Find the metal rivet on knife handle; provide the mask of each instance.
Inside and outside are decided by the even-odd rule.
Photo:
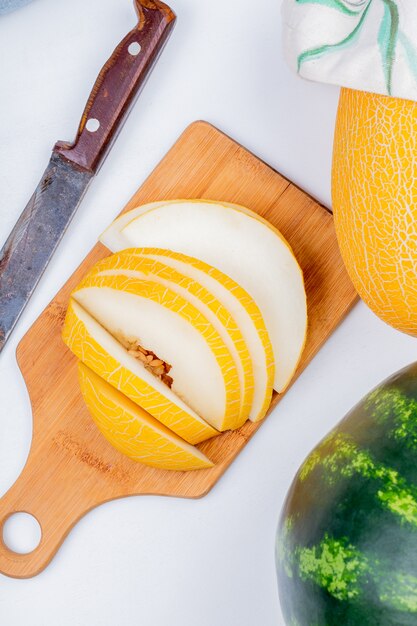
[[[135,0],[135,6],[139,19],[138,24],[120,43],[102,69],[94,85],[81,119],[76,138],[73,143],[59,142],[55,145],[51,159],[39,184],[0,253],[0,352],[46,267],[64,232],[80,203],[93,176],[98,170],[123,124],[134,102],[168,38],[175,21],[175,15],[167,5],[157,0]]]

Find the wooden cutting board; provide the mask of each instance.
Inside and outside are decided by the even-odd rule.
[[[0,539],[0,571],[9,576],[25,578],[36,575],[48,564],[67,534],[81,516],[96,506],[108,500],[131,495],[153,494],[197,498],[208,492],[261,424],[248,423],[236,431],[226,433],[200,445],[201,449],[216,463],[212,469],[189,472],[163,471],[135,463],[112,448],[96,428],[85,407],[78,386],[76,359],[61,341],[61,331],[70,292],[94,263],[110,253],[98,243],[22,339],[17,350],[17,358],[29,392],[33,411],[33,440],[27,463],[17,481],[0,501],[0,527],[13,512],[25,511],[37,517],[42,530],[41,543],[32,553],[22,555],[11,552]],[[356,301],[356,294],[343,266],[337,245],[331,214],[314,200],[242,147],[207,123],[197,122],[189,126],[124,209],[129,210],[142,203],[163,199],[186,198],[205,198],[239,203],[250,208],[271,221],[290,242],[305,274],[309,317],[308,341],[297,375],[303,370]],[[271,408],[277,404],[280,396],[274,395]]]

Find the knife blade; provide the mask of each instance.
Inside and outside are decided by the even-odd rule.
[[[98,75],[83,113],[74,143],[58,142],[54,147],[50,161],[35,191],[0,252],[0,353],[33,292],[81,201],[92,179],[99,169],[166,42],[172,30],[176,17],[172,10],[160,0],[133,0],[139,20],[135,28],[121,41]]]

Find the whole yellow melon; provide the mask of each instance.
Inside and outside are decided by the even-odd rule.
[[[360,296],[379,317],[399,330],[417,336],[417,103],[410,101],[342,88],[339,104],[335,133],[332,180],[332,195],[336,229],[341,252],[349,274]]]

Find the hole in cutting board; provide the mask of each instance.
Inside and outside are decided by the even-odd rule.
[[[37,519],[33,516],[25,512],[18,512],[9,516],[3,524],[2,533],[4,543],[9,550],[19,554],[26,554],[31,552],[37,548],[41,540],[42,534],[41,527]]]

